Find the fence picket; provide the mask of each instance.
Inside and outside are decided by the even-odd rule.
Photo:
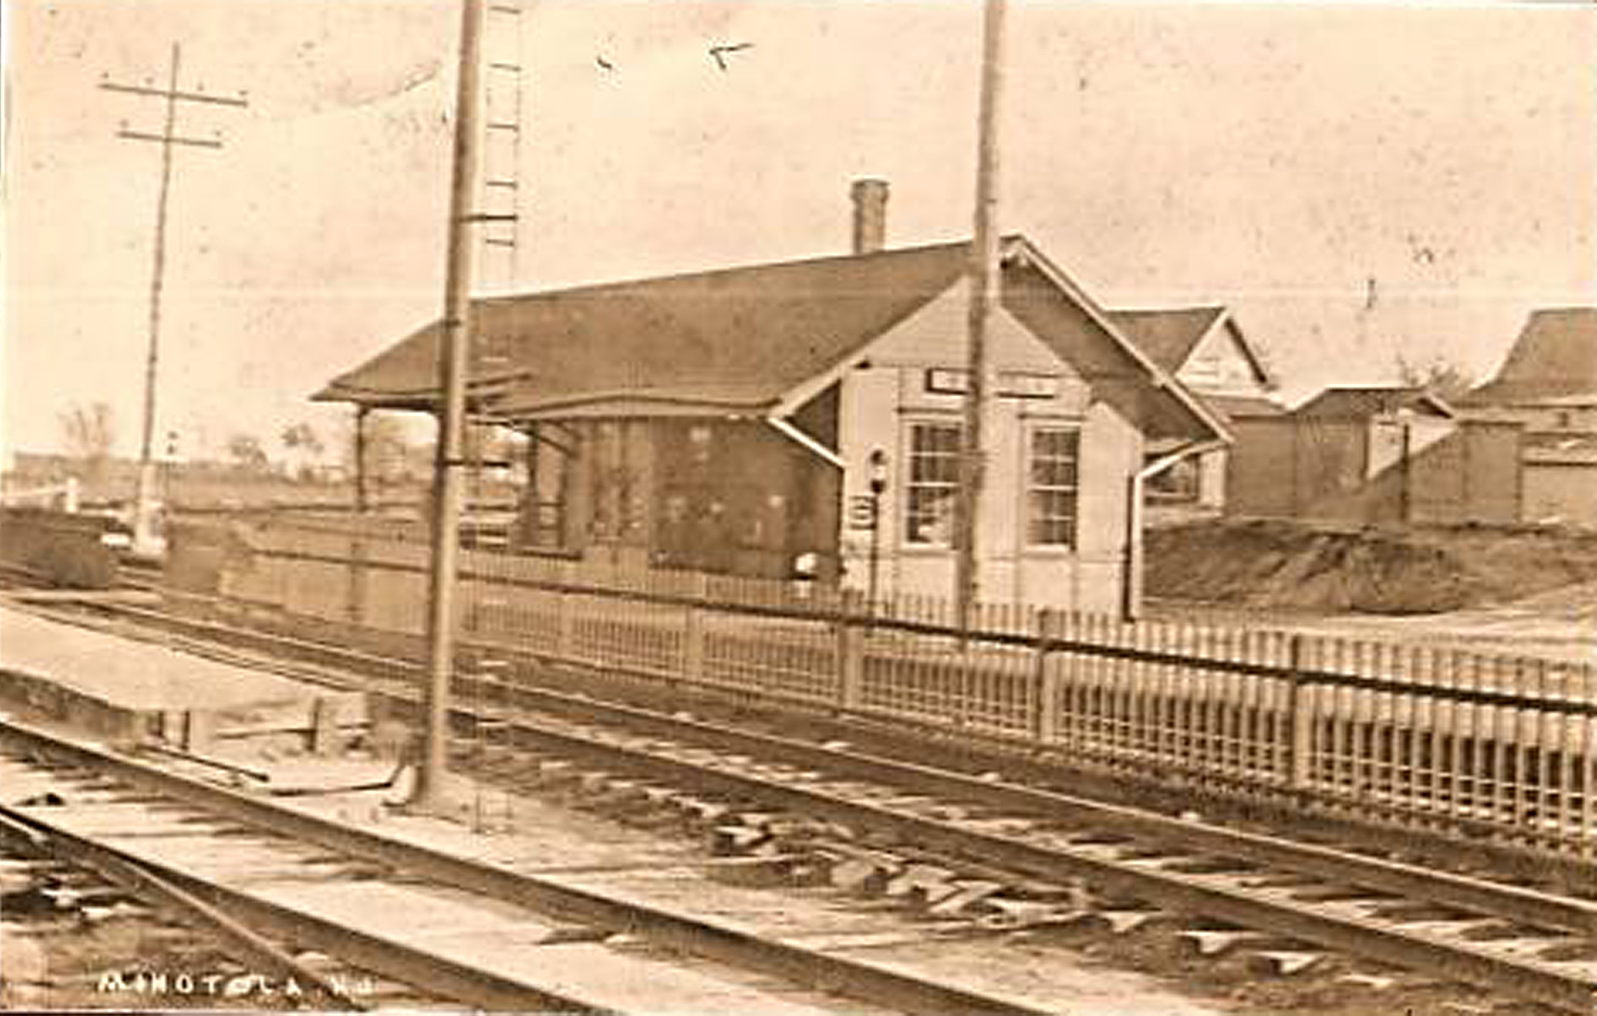
[[[991,603],[976,605],[973,631],[963,637],[948,626],[949,600],[898,592],[867,617],[834,591],[683,572],[652,571],[468,548],[462,552],[461,623],[472,641],[652,676],[701,682],[744,697],[783,697],[966,729],[972,738],[1026,738],[1085,761],[1143,773],[1165,766],[1227,794],[1289,791],[1307,808],[1324,799],[1336,810],[1447,829],[1479,820],[1505,839],[1587,858],[1594,853],[1593,669],[1384,642],[1160,621],[1126,624],[1106,616]],[[221,595],[256,609],[418,635],[424,630],[426,545],[388,533],[349,527],[305,530],[272,522],[250,530],[251,566],[222,573]]]

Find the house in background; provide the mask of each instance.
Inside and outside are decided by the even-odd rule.
[[[1523,424],[1527,434],[1568,434],[1597,435],[1597,307],[1538,310],[1532,313],[1496,376],[1457,399],[1458,406],[1478,418],[1513,420]]]
[[[1597,306],[1533,311],[1498,374],[1457,401],[1472,419],[1516,422],[1524,427],[1523,470],[1523,517],[1526,522],[1563,522],[1597,527]]]
[[[1286,410],[1273,395],[1279,385],[1259,351],[1246,336],[1232,314],[1223,305],[1164,309],[1119,309],[1109,311],[1109,317],[1143,352],[1194,392],[1206,406],[1224,421],[1278,416]],[[1204,508],[1223,508],[1229,450],[1219,448],[1185,462],[1165,473],[1155,489],[1171,497],[1194,501]],[[1153,446],[1149,452],[1156,455],[1167,449]]]
[[[876,575],[878,593],[950,594],[954,578],[953,517],[966,386],[968,242],[883,250],[886,184],[855,184],[854,253],[475,301],[469,405],[475,417],[514,427],[530,435],[522,549],[635,568],[662,567],[785,579],[798,567],[863,591]],[[1228,439],[1223,421],[1134,342],[1084,291],[1023,236],[1002,242],[1002,301],[988,337],[992,396],[983,426],[987,475],[980,511],[978,571],[982,600],[1097,611],[1134,606],[1140,562],[1140,495],[1147,448],[1174,445],[1196,454]],[[439,330],[435,322],[332,382],[315,398],[353,403],[360,409],[434,410]]]
[[[1463,420],[1447,402],[1419,387],[1336,387],[1320,392],[1281,417],[1235,420],[1227,513],[1239,516],[1287,518],[1343,524],[1478,523],[1510,524],[1519,521],[1519,424]]]

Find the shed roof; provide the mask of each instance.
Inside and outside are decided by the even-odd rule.
[[[1292,410],[1292,415],[1306,418],[1346,420],[1360,420],[1380,415],[1388,415],[1403,410],[1414,410],[1450,418],[1457,415],[1446,402],[1421,387],[1336,387],[1328,388]]]
[[[1503,365],[1493,379],[1467,393],[1460,401],[1468,406],[1536,402],[1552,398],[1597,394],[1597,307],[1572,307],[1538,310],[1531,314]]]
[[[511,419],[580,415],[764,414],[800,386],[841,367],[872,341],[959,282],[967,269],[970,244],[956,243],[749,266],[474,300],[470,396],[478,412]],[[1123,335],[1074,283],[1020,236],[1005,239],[1005,252],[1046,275],[1061,296],[1082,310],[1083,334],[1041,336],[1064,359],[1078,354],[1070,346],[1090,338],[1146,390],[1133,415],[1152,430],[1210,438],[1225,435],[1219,419]],[[378,408],[427,409],[436,401],[440,324],[435,321],[330,383],[312,398]]]
[[[1274,400],[1265,397],[1215,394],[1204,393],[1199,396],[1205,405],[1229,420],[1244,417],[1278,416],[1286,414],[1286,408]]]

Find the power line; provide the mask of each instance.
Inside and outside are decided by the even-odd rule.
[[[180,88],[181,51],[178,43],[173,43],[165,88],[154,86],[148,78],[143,85],[118,83],[103,75],[100,86],[102,90],[162,99],[164,107],[163,125],[159,133],[131,129],[122,121],[116,136],[123,140],[160,144],[162,157],[153,254],[139,472],[135,505],[134,550],[147,553],[153,550],[153,497],[155,478],[152,453],[161,316],[161,301],[164,285],[166,230],[172,172],[173,146],[219,149],[224,145],[219,133],[205,138],[178,133],[177,117],[181,103],[237,108],[248,106],[247,93],[241,91],[235,96],[217,95],[205,92],[202,85],[191,90]]]

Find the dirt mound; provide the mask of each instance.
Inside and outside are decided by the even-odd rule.
[[[1329,531],[1286,522],[1205,521],[1149,530],[1146,549],[1146,590],[1150,596],[1253,606],[1381,613],[1432,613],[1508,602],[1577,583],[1597,581],[1597,535],[1541,530],[1492,530],[1476,528],[1418,529],[1407,531]]]

